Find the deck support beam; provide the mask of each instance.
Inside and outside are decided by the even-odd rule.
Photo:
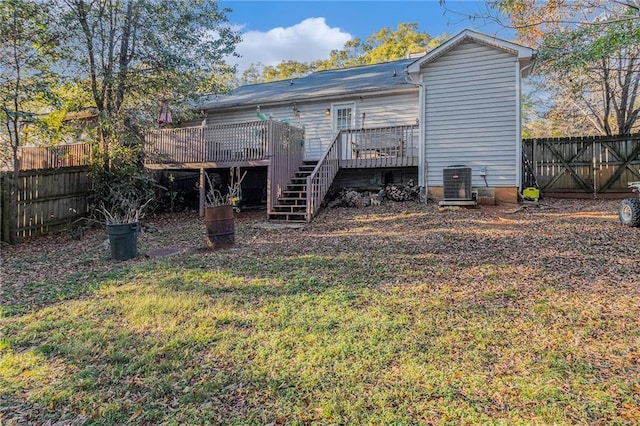
[[[202,217],[204,216],[205,202],[205,170],[204,168],[200,168],[199,185],[199,216]]]

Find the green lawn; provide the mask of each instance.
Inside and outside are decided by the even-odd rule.
[[[140,251],[169,245],[185,249],[182,255],[161,259],[139,258],[124,262],[110,261],[103,230],[90,230],[80,242],[61,235],[36,239],[15,247],[2,246],[0,329],[0,424],[238,424],[394,424],[638,424],[640,414],[640,229],[624,227],[617,222],[615,201],[555,201],[547,209],[527,209],[513,214],[514,206],[440,212],[436,207],[404,203],[368,208],[327,210],[304,229],[262,229],[263,213],[241,213],[236,222],[236,247],[215,252],[205,250],[204,226],[195,214],[180,214],[149,219],[158,231],[140,234]]]

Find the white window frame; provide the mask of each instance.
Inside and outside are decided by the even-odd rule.
[[[356,123],[356,102],[346,102],[344,103],[331,104],[331,112],[333,136],[332,139],[336,137],[339,131],[338,126],[338,111],[349,109],[351,110],[350,124],[346,129],[355,129]],[[344,134],[341,149],[341,158],[345,160],[353,159],[353,150],[346,143],[348,136]],[[347,130],[345,129],[339,129],[342,130]]]
[[[337,103],[331,105],[332,127],[333,134],[335,135],[339,132],[338,125],[338,111],[345,109],[351,109],[351,114],[350,121],[348,129],[354,129],[356,125],[356,106],[355,102],[350,102],[346,103]]]

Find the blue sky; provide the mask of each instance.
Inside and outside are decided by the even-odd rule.
[[[495,24],[481,19],[469,20],[465,15],[486,11],[486,3],[482,1],[446,1],[447,11],[436,0],[388,1],[363,0],[359,1],[337,1],[333,0],[317,1],[294,0],[288,1],[222,0],[219,5],[233,10],[227,15],[229,20],[243,35],[243,41],[236,50],[243,57],[237,60],[241,72],[251,63],[259,62],[268,65],[274,65],[284,60],[296,60],[305,62],[328,58],[330,50],[342,48],[345,42],[356,37],[363,39],[385,27],[395,28],[402,22],[416,22],[420,31],[434,36],[444,33],[454,35],[465,28],[469,28],[510,40],[513,36],[510,32]]]

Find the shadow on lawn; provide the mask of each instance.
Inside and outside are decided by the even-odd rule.
[[[242,389],[242,365],[235,366],[211,353],[210,345],[219,338],[216,333],[208,333],[201,328],[205,318],[190,315],[188,309],[197,307],[194,300],[177,302],[174,292],[162,294],[158,300],[142,288],[125,295],[107,291],[109,301],[69,301],[54,311],[50,308],[42,308],[43,318],[25,318],[25,324],[18,320],[10,325],[8,340],[11,344],[0,351],[5,363],[0,394],[0,418],[12,424],[59,422],[67,424],[126,424],[156,424],[169,418],[179,422],[208,422],[218,425],[231,416],[244,414],[245,404]],[[138,311],[134,305],[144,305],[146,310]],[[15,371],[8,371],[6,364],[13,364]],[[221,328],[237,327],[224,322]]]
[[[28,294],[43,292],[40,306],[31,314],[18,315],[25,306],[13,301],[11,318],[3,318],[7,337],[1,352],[8,364],[14,365],[0,393],[0,413],[32,416],[19,420],[92,421],[105,424],[174,422],[179,423],[232,423],[234,416],[247,424],[294,421],[340,422],[345,411],[365,423],[386,423],[369,416],[377,414],[366,391],[377,397],[384,410],[407,423],[415,420],[402,404],[420,400],[424,416],[434,407],[462,407],[469,410],[451,413],[451,418],[462,421],[470,412],[482,421],[482,410],[497,406],[487,390],[513,389],[504,406],[515,404],[526,416],[549,405],[563,413],[566,406],[580,406],[581,390],[562,388],[575,375],[582,384],[611,372],[582,352],[582,342],[567,339],[562,330],[582,332],[581,320],[599,326],[602,315],[597,309],[583,313],[583,306],[599,302],[609,324],[634,324],[634,311],[605,311],[605,301],[590,284],[633,277],[632,248],[608,255],[611,245],[592,221],[575,226],[561,219],[570,232],[563,237],[550,233],[544,220],[511,223],[485,222],[463,229],[411,215],[407,230],[402,218],[385,220],[386,233],[341,220],[325,232],[319,223],[298,234],[288,230],[284,235],[259,234],[256,243],[250,241],[243,228],[236,248],[218,252],[195,251],[162,260],[143,260],[86,279],[67,277],[63,293],[34,285]],[[511,376],[513,354],[532,370],[525,382]],[[559,384],[548,384],[546,367],[554,363],[562,363]],[[526,342],[513,353],[499,351],[509,332],[514,342]],[[594,414],[578,412],[576,424],[605,414],[606,405]],[[547,418],[538,413],[541,423],[563,422],[562,414]],[[629,378],[636,368],[626,367],[618,376]],[[564,344],[552,351],[547,347],[556,340]],[[359,404],[364,410],[360,413],[347,406]],[[477,395],[463,394],[472,385]],[[555,395],[549,401],[539,389]],[[344,400],[335,403],[336,391]],[[448,219],[464,220],[460,214]]]

